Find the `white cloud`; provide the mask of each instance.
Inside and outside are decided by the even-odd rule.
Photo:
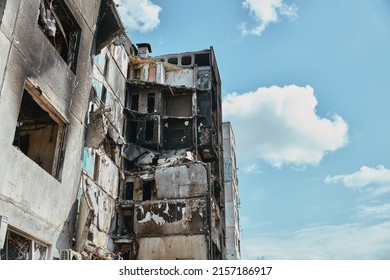
[[[377,167],[373,168],[365,166],[362,166],[359,171],[351,174],[347,174],[332,176],[327,176],[325,180],[326,183],[343,183],[346,187],[357,190],[365,190],[374,192],[379,195],[390,191],[390,169],[386,169],[383,165],[378,165]]]
[[[380,224],[366,225],[362,223],[357,223],[337,225],[325,225],[308,227],[297,231],[291,231],[280,233],[272,233],[272,236],[264,235],[243,239],[243,244],[241,248],[243,259],[255,259],[264,257],[266,259],[278,259],[325,260],[347,260],[370,259],[374,260],[390,258],[390,222],[378,223]]]
[[[251,18],[256,22],[255,26],[250,28],[248,27],[248,23],[244,22],[238,26],[244,36],[249,34],[253,35],[261,35],[270,23],[274,23],[279,21],[280,16],[284,16],[291,20],[295,20],[297,16],[298,7],[294,4],[288,5],[282,0],[244,0],[243,3],[243,7],[249,9]]]
[[[390,219],[390,203],[383,203],[385,204],[374,205],[374,206],[368,205],[370,206],[365,205],[360,208],[359,215],[363,218],[368,218],[373,219],[371,218],[382,219]]]
[[[244,167],[244,172],[249,174],[258,173],[262,173],[262,172],[258,164],[257,163],[254,163],[250,164]]]
[[[283,87],[258,88],[255,92],[250,92],[239,95],[235,93],[227,95],[223,102],[223,113],[224,119],[229,120],[232,124],[237,144],[237,152],[239,159],[263,159],[276,168],[286,164],[295,167],[302,167],[319,164],[326,153],[334,151],[342,147],[347,141],[348,126],[342,118],[336,115],[330,119],[318,117],[315,110],[317,103],[311,86],[301,87],[291,85]]]
[[[115,3],[118,4],[118,10],[120,14],[122,22],[128,30],[134,31],[138,31],[144,33],[151,31],[157,27],[160,23],[159,14],[163,8],[155,4],[150,0],[115,0]]]

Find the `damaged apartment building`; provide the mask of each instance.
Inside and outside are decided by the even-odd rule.
[[[232,250],[232,232],[238,232],[238,216],[228,215],[237,204],[237,199],[225,203],[227,182],[224,173],[235,174],[235,164],[231,164],[232,154],[224,155],[221,107],[221,82],[213,48],[192,52],[151,57],[151,46],[147,44],[134,45],[126,35],[112,0],[79,1],[59,0],[8,1],[0,0],[0,114],[3,120],[0,129],[1,154],[0,209],[0,239],[1,259],[239,259],[239,237],[235,236],[235,246]],[[229,189],[237,192],[237,187]]]

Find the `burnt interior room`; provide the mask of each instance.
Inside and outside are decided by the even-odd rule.
[[[39,8],[38,24],[55,49],[69,66],[73,73],[76,73],[78,50],[79,46],[80,28],[66,4],[61,0],[41,0]]]
[[[53,175],[53,168],[56,152],[57,142],[60,126],[51,116],[48,112],[43,109],[32,97],[27,90],[24,90],[16,127],[16,131],[14,137],[13,145],[17,147],[26,155],[44,169],[44,170]]]

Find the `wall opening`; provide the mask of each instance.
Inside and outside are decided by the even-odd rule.
[[[168,63],[177,65],[178,63],[178,58],[176,57],[170,57],[172,58],[168,58]]]
[[[153,141],[154,139],[154,125],[155,121],[153,120],[146,120],[145,127],[145,142]]]
[[[209,53],[203,53],[199,54],[195,54],[195,64],[198,66],[208,66],[210,65],[209,58]]]
[[[59,180],[60,174],[60,169],[64,152],[63,147],[66,128],[65,124],[54,111],[49,109],[51,105],[45,100],[39,98],[36,95],[42,96],[36,89],[32,90],[25,88],[23,94],[13,142],[13,145],[17,147],[27,156],[35,162],[46,171]]]
[[[123,221],[122,230],[121,234],[124,235],[130,234],[134,232],[134,212],[131,208],[130,210],[125,210],[123,213]]]
[[[142,201],[147,201],[152,199],[153,189],[154,191],[155,181],[153,180],[151,181],[144,181],[142,186],[143,190],[142,195]]]
[[[106,53],[105,57],[105,61],[103,73],[103,75],[107,80],[107,77],[109,70],[110,59],[108,55]]]
[[[155,107],[155,93],[148,93],[147,108],[147,112],[150,113],[154,113]]]
[[[103,104],[107,103],[106,102],[107,94],[107,90],[106,86],[103,85],[102,87],[101,102]]]
[[[46,36],[65,62],[68,64],[73,73],[76,73],[77,60],[80,37],[81,30],[75,19],[69,9],[65,4],[63,0],[41,0],[39,9],[38,24]]]
[[[131,110],[138,111],[139,107],[139,96],[138,94],[134,94],[132,95],[131,96]]]
[[[181,65],[186,66],[191,65],[192,63],[192,56],[183,56],[181,59]]]
[[[133,200],[134,188],[134,183],[132,182],[126,182],[125,186],[124,195],[124,200]]]
[[[137,133],[138,135],[138,123],[137,121],[127,120],[126,137],[127,142],[136,143],[138,138]]]
[[[105,153],[109,158],[115,162],[116,152],[117,152],[116,145],[115,141],[108,135],[107,134],[105,138],[103,141],[103,145]]]

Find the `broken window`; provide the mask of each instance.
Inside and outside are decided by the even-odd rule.
[[[134,143],[136,143],[138,138],[138,121],[136,121],[128,120],[126,123],[126,138],[127,142]]]
[[[6,4],[7,1],[5,0],[0,0],[0,23],[1,25],[3,15],[4,13],[5,8]]]
[[[141,69],[140,68],[136,68],[135,70],[134,68],[134,79],[139,80],[140,80],[141,73]]]
[[[51,105],[47,100],[43,100],[42,95],[37,89],[24,88],[23,95],[16,127],[13,145],[19,148],[22,152],[55,178],[59,179],[61,166],[64,152],[64,142],[66,127],[64,122],[58,113],[56,113]]]
[[[150,93],[148,94],[147,107],[147,112],[150,113],[154,113],[155,107],[155,93]]]
[[[130,234],[134,231],[134,214],[133,210],[125,210],[123,214],[123,223],[122,230],[121,234],[125,235]]]
[[[185,66],[193,64],[192,63],[192,56],[183,56],[181,59],[181,65]]]
[[[153,180],[151,181],[144,181],[142,186],[143,190],[142,195],[142,201],[147,201],[152,199],[154,189],[155,185],[155,181]]]
[[[65,4],[63,0],[41,0],[39,10],[38,23],[41,28],[51,43],[62,58],[69,66],[73,73],[76,73],[76,68],[79,44],[79,41],[81,29],[74,18],[69,9]]]
[[[104,104],[106,103],[107,91],[106,85],[105,87],[103,84],[101,98],[101,103]]]
[[[109,67],[110,59],[108,55],[106,53],[105,59],[105,63],[103,72],[103,76],[107,79],[107,76],[109,71]]]
[[[124,200],[133,200],[134,187],[134,183],[132,182],[126,182],[125,186],[124,195]]]
[[[134,94],[132,95],[131,96],[131,110],[138,111],[139,107],[139,96],[138,94]]]
[[[168,63],[177,65],[178,63],[178,58],[176,57],[170,57],[172,58],[168,58]]]
[[[18,234],[15,232],[9,230],[6,235],[6,237],[3,249],[1,251],[1,260],[46,260],[48,255],[48,247],[40,242],[33,240]]]

